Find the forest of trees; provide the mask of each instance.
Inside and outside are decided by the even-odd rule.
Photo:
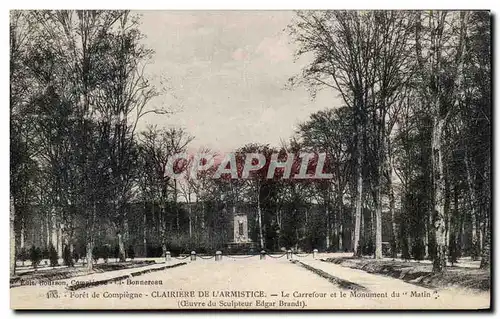
[[[282,160],[290,153],[328,153],[327,170],[333,174],[332,179],[304,180],[266,178],[267,168],[253,172],[248,179],[210,178],[201,173],[195,179],[187,172],[179,179],[169,178],[167,162],[175,154],[186,152],[194,137],[182,128],[150,126],[140,131],[138,124],[146,113],[168,116],[169,107],[154,107],[152,101],[161,97],[162,88],[153,87],[143,70],[155,52],[143,46],[138,17],[127,11],[12,11],[10,22],[10,81],[11,147],[10,188],[11,274],[15,274],[16,258],[24,260],[27,249],[53,250],[61,257],[66,250],[92,261],[101,246],[114,246],[119,260],[136,255],[136,247],[141,245],[144,256],[156,244],[160,255],[182,245],[187,249],[224,250],[231,214],[244,206],[250,209],[252,238],[260,249],[276,250],[282,247],[309,250],[316,247],[325,251],[352,251],[356,255],[383,256],[383,242],[389,242],[391,257],[434,260],[434,272],[444,271],[447,262],[464,255],[481,261],[481,267],[490,267],[491,203],[491,115],[490,12],[398,11],[299,11],[287,29],[298,48],[297,55],[310,58],[302,73],[290,79],[290,89],[306,85],[313,98],[319,90],[332,90],[341,97],[342,105],[327,105],[327,109],[311,114],[284,145],[252,144],[242,145],[235,154],[258,153],[270,158],[276,152]],[[223,156],[215,150],[200,149],[207,158]]]
[[[453,261],[460,254],[481,258],[482,266],[488,268],[490,261],[491,160],[491,109],[490,22],[489,12],[403,11],[308,11],[299,12],[289,31],[299,46],[298,55],[311,55],[313,60],[298,77],[291,79],[291,85],[306,84],[313,94],[322,89],[333,89],[341,95],[353,128],[352,151],[348,153],[352,159],[351,202],[355,221],[354,246],[355,254],[361,254],[366,243],[372,243],[375,257],[380,259],[382,252],[382,215],[385,211],[390,216],[392,252],[402,251],[403,258],[434,259],[434,271],[442,271],[446,266],[447,256]],[[369,223],[374,230],[367,233],[362,212],[367,207],[371,211]],[[399,199],[399,224],[396,215],[396,203]],[[333,130],[334,126],[324,125],[322,131],[326,128]]]

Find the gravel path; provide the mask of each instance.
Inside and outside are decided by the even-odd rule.
[[[331,263],[310,259],[302,261],[310,266],[348,281],[355,283],[364,287],[369,291],[374,292],[387,292],[389,296],[394,292],[399,292],[401,300],[393,299],[386,304],[389,308],[403,309],[409,307],[414,308],[439,309],[483,309],[489,307],[489,293],[483,293],[473,292],[461,289],[438,290],[430,289],[408,283],[404,281],[381,275],[371,274],[361,270],[344,267]],[[407,292],[406,296],[401,294]],[[423,297],[416,297],[419,295]],[[431,297],[425,297],[426,295]],[[404,300],[404,302],[399,301]]]
[[[249,258],[229,257],[225,256],[222,261],[207,260],[199,259],[182,266],[149,273],[116,283],[83,289],[70,292],[60,285],[11,288],[11,307],[18,309],[66,309],[70,308],[89,309],[221,309],[372,309],[423,308],[431,309],[442,308],[484,308],[489,306],[489,294],[471,296],[461,292],[436,293],[398,280],[370,274],[315,260],[311,256],[298,259],[316,268],[320,268],[338,277],[366,287],[366,291],[359,291],[353,294],[352,290],[344,289],[298,264],[294,264],[284,258],[277,259],[268,257],[261,261],[258,256]],[[424,295],[427,291],[431,296],[421,297],[410,297],[411,291],[416,291]],[[56,290],[59,298],[47,298],[48,290]],[[390,297],[392,291],[400,292],[400,297]],[[361,294],[372,294],[371,298]]]

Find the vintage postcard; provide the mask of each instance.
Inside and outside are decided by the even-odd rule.
[[[119,11],[11,10],[10,15],[10,300],[12,309],[135,309],[270,310],[491,309],[492,114],[491,87],[491,16],[489,11],[350,11],[336,10],[296,11]]]

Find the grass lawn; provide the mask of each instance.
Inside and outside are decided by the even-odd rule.
[[[331,258],[321,259],[325,262],[331,262],[345,267],[362,270],[369,273],[380,274],[404,280],[404,281],[430,288],[461,288],[485,291],[490,289],[491,283],[490,270],[477,268],[454,266],[448,266],[444,272],[435,274],[432,273],[432,263],[411,261],[386,260],[377,260],[370,258],[339,257],[341,258]]]
[[[10,279],[10,287],[16,287],[27,284],[31,281],[39,282],[42,281],[50,281],[66,279],[79,276],[110,271],[141,267],[156,263],[154,260],[142,260],[140,261],[112,262],[106,263],[95,264],[92,271],[88,271],[85,265],[80,265],[73,267],[57,267],[53,268],[49,267],[45,267],[41,269],[34,269],[20,273]]]

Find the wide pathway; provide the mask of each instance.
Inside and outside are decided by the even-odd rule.
[[[298,264],[294,264],[284,258],[275,259],[268,256],[265,260],[260,260],[258,256],[247,258],[233,258],[225,256],[222,261],[198,259],[186,265],[145,274],[115,283],[70,292],[62,285],[11,288],[11,307],[19,309],[63,309],[67,308],[90,309],[266,309],[379,309],[422,308],[431,309],[484,308],[489,306],[489,294],[484,294],[471,296],[461,292],[454,293],[448,291],[443,294],[405,283],[399,280],[371,274],[315,260],[310,256],[298,259],[316,268],[348,281],[354,282],[366,288],[362,291],[353,291],[344,289]],[[92,280],[91,275],[77,280]],[[50,298],[46,294],[52,290]],[[178,263],[176,259],[170,263]],[[59,298],[53,298],[56,293]]]

